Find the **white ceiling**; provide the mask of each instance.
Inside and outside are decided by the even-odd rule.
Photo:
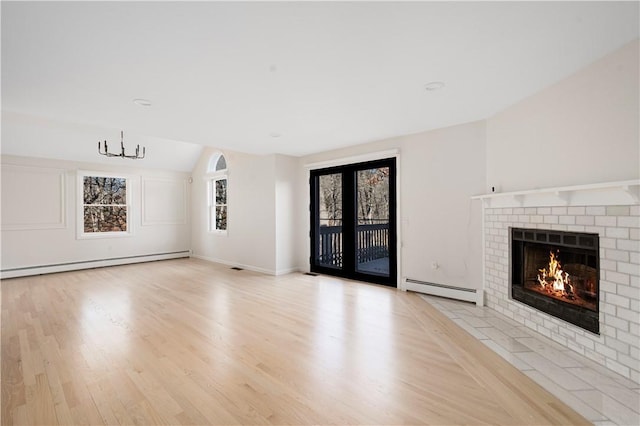
[[[62,121],[120,129],[142,135],[261,154],[270,153],[301,155],[485,118],[567,76],[639,36],[638,2],[436,2],[386,3],[292,2],[274,3],[170,2],[68,2],[2,2],[2,110]],[[433,92],[424,91],[426,82],[445,81],[445,89]],[[146,108],[133,104],[133,98],[150,99],[154,105]]]

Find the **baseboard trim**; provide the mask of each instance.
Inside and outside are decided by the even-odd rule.
[[[110,266],[148,262],[152,261],[165,260],[190,257],[190,251],[181,251],[131,256],[113,258],[107,259],[91,260],[53,264],[13,268],[4,269],[0,271],[0,279],[13,278],[54,273],[64,272]]]
[[[277,271],[269,269],[259,267],[252,265],[244,264],[236,262],[211,257],[194,254],[190,255],[192,257],[210,262],[224,265],[231,266],[239,267],[243,269],[274,276],[278,275]]]
[[[291,268],[281,269],[280,269],[276,271],[276,276],[284,275],[292,273],[295,273],[300,271],[300,269],[296,267]]]
[[[484,294],[483,290],[472,289],[434,283],[417,280],[409,278],[405,278],[405,286],[406,290],[443,297],[458,300],[466,301],[475,303],[478,306],[484,306]]]

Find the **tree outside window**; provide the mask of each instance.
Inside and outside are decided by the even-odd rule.
[[[220,178],[218,179],[214,179],[214,183],[213,187],[215,192],[212,197],[215,198],[215,212],[212,212],[216,218],[212,228],[219,231],[227,231],[227,178]]]
[[[215,153],[210,159],[207,171],[209,182],[208,189],[209,187],[209,231],[222,234],[226,234],[228,227],[227,219],[228,217],[228,194],[227,163],[223,154],[219,153]]]
[[[130,233],[127,179],[123,177],[101,176],[90,174],[79,175],[82,193],[82,222],[80,230],[82,235],[88,235]]]

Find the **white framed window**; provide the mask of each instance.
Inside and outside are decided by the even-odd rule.
[[[102,172],[78,171],[78,203],[77,238],[98,238],[132,236],[131,223],[131,189],[130,180],[127,176],[109,174]]]
[[[226,177],[219,177],[217,178],[212,178],[209,185],[210,191],[209,226],[209,230],[213,232],[226,233],[227,231],[227,217],[228,213],[227,202],[227,185],[228,181]]]
[[[216,153],[210,158],[207,171],[208,189],[208,227],[210,232],[226,235],[228,230],[228,171],[226,159],[222,153]]]

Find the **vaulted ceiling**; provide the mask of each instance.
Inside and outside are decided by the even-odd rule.
[[[639,36],[638,2],[276,2],[2,2],[2,110],[67,122],[123,129],[152,137],[254,153],[277,153],[300,155],[486,118],[567,76]],[[434,91],[424,90],[429,82],[444,82],[444,87]],[[136,106],[133,99],[151,100],[151,106]]]

